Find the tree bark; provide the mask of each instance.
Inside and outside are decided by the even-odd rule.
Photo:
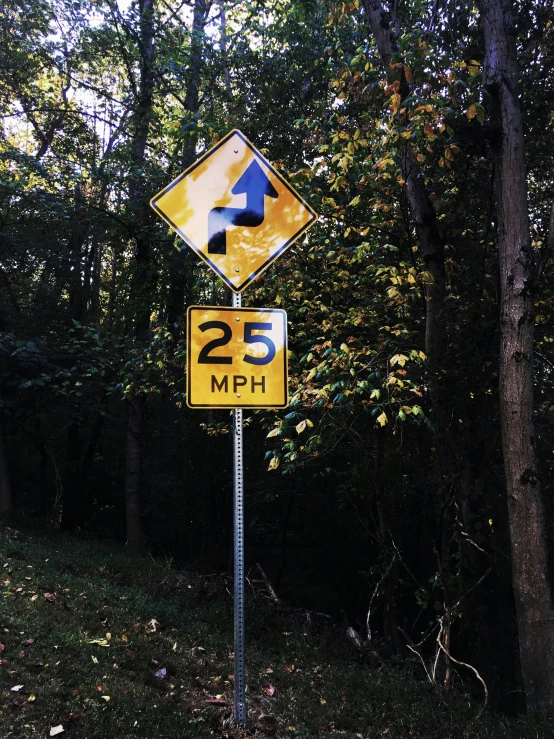
[[[422,172],[412,147],[406,140],[400,138],[399,147],[399,163],[402,176],[405,181],[405,191],[426,271],[432,276],[433,280],[426,288],[425,350],[431,367],[431,372],[434,376],[441,364],[446,342],[446,325],[444,315],[444,305],[446,294],[446,272],[444,258],[444,251],[435,210],[424,183]],[[399,72],[392,69],[391,62],[393,55],[398,52],[397,30],[389,12],[384,8],[380,0],[362,0],[386,73],[388,84],[392,83]],[[410,94],[410,88],[403,70],[400,70],[399,91],[402,101]],[[437,390],[432,391],[432,402],[436,415],[440,404]]]
[[[493,148],[496,165],[496,191],[501,292],[500,412],[512,555],[512,576],[517,615],[521,665],[528,711],[554,711],[554,611],[549,581],[543,505],[533,420],[533,369],[534,301],[538,270],[533,257],[529,224],[523,119],[518,100],[518,70],[514,12],[510,0],[478,0],[485,40],[486,55],[483,79],[492,99]]]
[[[66,432],[66,454],[62,488],[62,505],[61,528],[66,531],[72,531],[78,528],[83,522],[81,492],[81,483],[80,476],[81,470],[82,436],[82,422],[76,417],[68,426]]]
[[[7,520],[13,512],[13,506],[11,486],[6,445],[5,440],[3,420],[0,415],[0,520]]]
[[[142,518],[141,493],[142,463],[141,456],[141,441],[143,432],[146,397],[141,395],[133,395],[128,400],[128,417],[126,451],[126,474],[125,487],[126,495],[125,500],[127,539],[127,545],[130,551],[138,553],[144,548],[144,538]]]
[[[132,136],[131,145],[132,171],[129,182],[129,205],[134,224],[135,255],[129,301],[134,321],[133,331],[137,347],[144,346],[149,336],[153,279],[150,261],[151,240],[148,228],[150,213],[145,191],[144,164],[154,98],[154,0],[139,0],[139,23],[140,77],[135,111],[132,118]],[[146,394],[137,393],[128,397],[128,420],[126,446],[126,473],[125,490],[127,533],[127,543],[129,550],[137,553],[143,549],[144,541],[141,508],[141,442],[145,414]]]
[[[191,40],[184,108],[188,113],[197,114],[200,106],[199,96],[203,59],[204,37],[204,31],[208,16],[209,4],[204,0],[195,0],[192,25]],[[176,339],[178,332],[175,324],[182,319],[185,306],[185,296],[191,272],[188,262],[191,252],[178,238],[175,245],[179,250],[174,252],[170,257],[170,282],[167,301],[166,318],[169,330]],[[186,142],[183,148],[180,165],[185,169],[194,163],[196,156],[196,139],[192,136]]]

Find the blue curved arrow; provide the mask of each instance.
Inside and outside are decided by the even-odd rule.
[[[231,191],[233,195],[246,193],[246,208],[216,207],[211,210],[208,217],[208,254],[226,254],[226,231],[229,226],[239,226],[250,227],[259,226],[264,221],[265,209],[264,197],[278,198],[278,193],[256,160],[254,160],[235,184]]]

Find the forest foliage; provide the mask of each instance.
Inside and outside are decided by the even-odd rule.
[[[245,436],[247,559],[262,564],[278,592],[299,605],[339,617],[385,654],[419,653],[428,678],[447,689],[463,678],[482,696],[485,681],[494,709],[536,710],[553,710],[554,687],[538,657],[554,658],[554,622],[545,552],[553,543],[553,284],[548,259],[554,236],[552,215],[554,29],[551,2],[490,0],[473,5],[413,0],[385,9],[378,0],[236,2],[147,0],[6,0],[0,9],[0,508],[4,517],[125,543],[206,571],[227,569],[232,549],[232,473],[229,411],[189,409],[186,404],[186,308],[191,305],[230,305],[230,291],[151,211],[148,200],[231,130],[240,129],[319,214],[318,223],[243,294],[243,306],[286,309],[289,323],[289,408],[247,412]],[[524,182],[522,199],[510,208],[511,183]],[[508,126],[508,112],[521,116]],[[528,637],[538,623],[536,644]]]

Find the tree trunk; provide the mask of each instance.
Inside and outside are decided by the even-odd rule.
[[[72,531],[78,528],[83,522],[83,513],[81,509],[82,502],[81,497],[81,480],[80,482],[82,443],[82,424],[78,419],[74,419],[67,428],[66,435],[66,456],[62,487],[62,505],[61,528],[66,531]]]
[[[134,319],[133,333],[138,347],[146,345],[149,335],[153,279],[150,261],[150,235],[148,229],[150,214],[145,189],[147,183],[144,177],[145,153],[153,107],[154,85],[154,0],[139,0],[139,21],[140,79],[135,111],[132,118],[132,172],[129,182],[129,198],[130,210],[134,223],[135,256],[131,284],[129,306]],[[142,530],[141,499],[141,451],[140,447],[145,413],[146,395],[139,393],[129,396],[126,459],[126,497],[127,544],[130,550],[136,552],[142,549],[144,538]]]
[[[434,376],[441,365],[445,346],[446,322],[443,314],[446,291],[446,275],[443,246],[438,226],[436,213],[424,183],[422,172],[412,147],[405,139],[399,139],[399,164],[405,183],[405,191],[418,240],[420,251],[426,269],[434,279],[426,288],[425,350]],[[371,26],[378,50],[385,68],[389,85],[399,73],[399,91],[402,101],[410,94],[410,88],[403,71],[393,70],[391,66],[392,57],[398,51],[397,32],[390,14],[384,8],[380,0],[363,0],[363,6]],[[436,382],[431,381],[431,389],[433,409],[437,417],[441,403],[440,393],[436,387]]]
[[[533,711],[554,711],[554,612],[548,574],[543,505],[533,422],[533,368],[534,300],[538,271],[534,262],[530,236],[523,122],[518,100],[518,71],[514,13],[510,0],[478,0],[486,47],[484,81],[492,99],[492,121],[496,135],[493,142],[496,165],[496,188],[501,294],[500,405],[502,440],[507,491],[512,560],[512,575],[517,614],[521,666],[528,710]]]
[[[7,520],[12,513],[13,507],[11,485],[8,462],[7,451],[5,440],[3,420],[0,415],[0,521]]]
[[[191,38],[191,42],[184,107],[188,113],[197,114],[199,109],[199,94],[203,60],[204,34],[205,25],[207,20],[209,7],[206,0],[195,0]],[[166,317],[169,330],[176,339],[178,334],[175,324],[182,319],[185,306],[185,293],[190,278],[191,270],[188,263],[191,252],[180,240],[176,238],[176,247],[180,250],[170,256],[170,283],[167,302]],[[194,163],[196,156],[196,141],[195,137],[190,137],[184,145],[181,157],[181,167],[186,168]]]
[[[142,520],[141,493],[141,440],[144,423],[144,413],[146,401],[145,397],[136,395],[129,398],[128,403],[128,418],[126,452],[125,506],[126,510],[127,545],[130,551],[136,553],[142,551],[144,544],[144,538]]]

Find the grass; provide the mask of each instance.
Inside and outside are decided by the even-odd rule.
[[[419,667],[410,661],[401,667],[384,663],[374,669],[359,662],[342,637],[342,629],[330,626],[315,632],[300,618],[278,615],[264,599],[251,593],[246,611],[249,726],[243,730],[233,726],[233,625],[232,602],[223,577],[202,578],[187,572],[173,570],[167,563],[129,557],[120,547],[68,538],[58,537],[17,541],[0,538],[0,722],[0,737],[49,737],[52,727],[64,727],[60,737],[91,739],[201,739],[214,736],[228,739],[340,737],[347,739],[445,739],[480,738],[525,739],[554,737],[550,722],[503,718],[487,712],[476,722],[480,706],[462,690],[447,697],[419,678]]]

